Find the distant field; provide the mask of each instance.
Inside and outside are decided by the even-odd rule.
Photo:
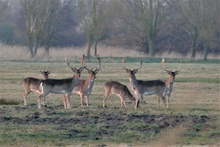
[[[106,101],[107,108],[102,108],[102,99],[104,92],[103,86],[106,81],[113,80],[118,81],[126,85],[130,88],[127,74],[121,67],[121,58],[106,57],[102,57],[102,68],[97,76],[94,87],[89,100],[91,105],[87,108],[81,108],[79,96],[75,95],[71,97],[71,109],[65,110],[63,107],[62,95],[58,94],[51,94],[46,97],[46,103],[47,107],[41,110],[37,110],[37,94],[30,94],[28,100],[28,107],[23,106],[23,91],[21,83],[24,78],[30,76],[41,78],[39,71],[50,68],[50,62],[53,62],[53,69],[50,78],[64,78],[72,76],[72,71],[66,66],[65,61],[52,58],[47,60],[41,61],[28,60],[22,61],[1,59],[0,70],[0,146],[99,146],[184,146],[206,145],[215,146],[220,146],[219,137],[220,139],[220,78],[219,59],[213,59],[202,63],[198,60],[192,61],[188,59],[182,59],[182,67],[180,72],[176,77],[173,92],[171,96],[170,108],[166,111],[162,108],[157,108],[157,96],[149,96],[144,98],[146,103],[135,111],[132,106],[130,101],[126,99],[127,108],[120,108],[120,102],[118,97],[113,97],[113,102],[116,107],[112,106],[109,100]],[[148,80],[157,79],[165,79],[169,76],[161,67],[160,62],[161,58],[125,58],[125,67],[132,68],[138,67],[141,60],[145,61],[142,67],[136,75],[138,79]],[[174,70],[178,68],[180,64],[178,58],[170,58],[166,60],[165,66]],[[78,58],[69,58],[71,65],[79,66]],[[97,60],[92,58],[91,63],[87,63],[87,67],[97,67]],[[87,72],[83,71],[81,78],[83,79],[87,78]]]
[[[13,46],[5,45],[0,43],[0,61],[6,61],[4,60],[15,61],[40,61],[44,62],[59,61],[63,61],[64,57],[70,58],[74,58],[82,56],[82,54],[86,54],[87,46],[79,47],[75,47],[55,48],[51,47],[49,57],[44,58],[44,50],[43,48],[39,48],[35,59],[30,59],[30,54],[26,46],[17,46],[19,45]],[[109,57],[109,59],[112,57],[129,57],[134,58],[134,57],[138,58],[142,57],[143,58],[148,58],[148,56],[141,51],[134,48],[130,48],[126,49],[125,48],[102,45],[99,45],[97,51],[98,56],[103,57]],[[157,54],[156,53],[155,58],[163,58],[161,57],[170,58],[178,58],[178,59],[182,58],[189,59],[185,61],[190,61],[195,62],[195,61],[190,59],[191,55],[190,51],[187,55],[184,55],[184,56],[173,51],[174,52],[168,53],[164,52],[164,53]],[[209,54],[207,59],[214,59],[208,62],[213,62],[213,60],[220,59],[220,55],[219,54],[217,55]],[[196,62],[201,62],[203,58],[203,56],[201,53],[197,53],[196,56],[196,60],[199,60]],[[92,46],[91,51],[91,55],[94,55],[94,49]],[[151,58],[145,60],[149,61],[152,61],[152,57]],[[154,57],[153,60],[154,62]]]

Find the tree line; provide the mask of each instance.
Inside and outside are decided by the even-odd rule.
[[[45,50],[45,56],[48,56],[51,46],[56,47],[79,46],[87,45],[87,55],[89,58],[91,54],[91,48],[94,47],[94,56],[98,55],[98,44],[100,43],[111,46],[118,46],[142,51],[152,57],[163,52],[176,52],[185,55],[190,53],[192,58],[196,58],[196,53],[202,53],[204,60],[207,60],[208,54],[219,54],[220,44],[219,42],[220,38],[220,0],[16,0],[0,0],[0,42],[13,45],[14,44],[25,45],[30,52],[30,56],[34,58],[37,54],[38,48],[42,46]]]

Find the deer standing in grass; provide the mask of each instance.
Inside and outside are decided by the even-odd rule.
[[[85,68],[88,72],[88,74],[89,74],[87,79],[83,79],[83,80],[81,79],[78,84],[74,89],[72,93],[75,94],[76,94],[80,95],[81,103],[81,107],[83,107],[84,97],[86,98],[86,105],[88,108],[89,104],[89,95],[91,94],[95,79],[97,74],[101,68],[101,62],[100,58],[96,58],[99,60],[99,64],[98,68],[94,69],[96,70],[90,69],[89,70],[86,66]],[[85,58],[81,57],[84,59],[82,61],[81,59],[81,64],[84,65],[84,62],[83,62]]]
[[[161,62],[162,63],[162,67],[169,75],[168,79],[164,81],[164,82],[166,86],[164,90],[163,96],[165,97],[167,96],[166,102],[167,106],[168,109],[169,106],[170,96],[172,92],[174,81],[175,77],[179,72],[181,68],[181,63],[178,70],[173,71],[165,68],[164,65],[164,60],[165,62],[164,57]],[[160,103],[160,97],[158,100],[158,103]]]
[[[71,67],[69,64],[68,60],[66,58],[66,62],[68,66],[72,69],[73,73],[74,73],[72,78],[60,79],[49,79],[41,81],[41,87],[42,91],[39,97],[38,98],[38,108],[41,109],[41,99],[48,95],[50,93],[61,94],[65,94],[64,97],[64,108],[67,109],[71,108],[69,100],[70,96],[75,88],[79,82],[80,77],[82,70],[83,72],[84,67],[81,67],[77,69],[76,67]]]
[[[160,104],[160,98],[162,99],[164,104],[164,108],[168,108],[169,104],[168,105],[169,101],[165,99],[167,94],[169,97],[172,90],[173,80],[173,74],[175,78],[175,76],[179,71],[172,72],[167,70],[168,74],[170,73],[170,77],[165,81],[159,80],[153,80],[147,81],[141,80],[137,80],[135,75],[141,67],[142,66],[142,62],[139,64],[141,64],[140,67],[132,70],[124,67],[124,60],[122,61],[123,67],[129,75],[129,77],[130,85],[136,97],[141,98],[141,101],[143,101],[143,96],[146,95],[151,95],[155,94],[159,96],[158,101],[158,108]],[[163,61],[165,60],[162,60],[162,64],[164,64]]]
[[[137,98],[141,100],[142,103],[143,101],[143,96],[146,95],[151,95],[155,94],[161,97],[161,98],[163,97],[163,93],[164,87],[165,85],[163,81],[159,80],[152,80],[148,81],[140,80],[137,79],[135,74],[137,73],[140,68],[141,70],[142,64],[142,62],[140,62],[140,67],[132,70],[124,67],[124,60],[122,60],[122,68],[128,73],[129,77],[130,85],[132,90],[136,97]]]
[[[36,78],[30,77],[28,77],[24,79],[22,84],[24,89],[24,95],[23,93],[24,101],[24,106],[27,106],[27,97],[31,92],[35,92],[39,94],[41,93],[40,84],[42,80]],[[43,75],[44,79],[48,79],[49,75],[52,72],[49,70],[43,70],[45,71],[41,71],[39,72]],[[42,103],[43,107],[45,105],[43,100]]]
[[[105,107],[105,102],[107,98],[110,98],[111,100],[112,105],[113,105],[111,97],[114,95],[117,95],[121,100],[121,107],[126,107],[126,104],[124,99],[127,97],[127,98],[131,100],[135,110],[138,106],[139,100],[132,95],[127,87],[127,86],[124,85],[118,82],[114,81],[110,81],[106,83],[105,84],[104,86],[105,94],[103,98],[103,107]]]

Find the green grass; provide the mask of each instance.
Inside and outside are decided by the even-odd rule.
[[[102,63],[102,69],[98,74],[89,100],[91,104],[88,108],[81,108],[79,96],[75,95],[71,97],[71,109],[65,110],[63,107],[62,95],[58,94],[49,94],[46,98],[46,102],[47,107],[41,110],[37,110],[37,94],[30,94],[28,97],[28,107],[23,106],[23,96],[22,81],[25,77],[32,76],[38,78],[43,78],[39,71],[49,67],[48,61],[25,61],[20,62],[14,61],[2,61],[0,65],[1,70],[0,79],[0,146],[66,146],[70,145],[89,146],[116,146],[122,144],[133,146],[137,145],[142,146],[150,145],[155,142],[159,142],[168,146],[201,145],[220,145],[218,141],[220,132],[220,128],[219,107],[220,103],[219,98],[219,60],[215,59],[211,59],[206,61],[186,59],[182,59],[182,67],[180,72],[176,77],[169,109],[166,111],[161,107],[157,109],[157,100],[156,96],[144,96],[146,104],[134,111],[130,101],[126,98],[127,108],[120,108],[120,101],[117,96],[113,97],[113,102],[116,107],[111,106],[110,100],[105,101],[107,108],[102,108],[102,98],[104,94],[103,86],[106,81],[112,80],[116,80],[130,87],[127,73],[121,67],[121,58],[101,57]],[[161,58],[137,58],[125,57],[125,66],[129,68],[138,68],[141,60],[144,62],[142,67],[136,75],[138,79],[146,80],[161,79],[167,79],[168,75],[161,67]],[[62,60],[58,60],[54,59],[53,68],[50,78],[63,78],[72,76],[71,71]],[[179,59],[166,58],[165,61],[165,66],[175,71],[179,66]],[[210,117],[207,122],[194,122],[191,117],[199,118],[204,115]],[[97,60],[92,58],[91,63],[87,63],[87,67],[97,67]],[[177,118],[184,121],[177,125],[172,126]],[[79,62],[73,58],[71,63],[79,67]],[[88,78],[87,72],[83,70],[82,79]],[[34,123],[27,121],[36,116]],[[181,116],[188,119],[181,119]],[[165,124],[169,124],[168,128]],[[182,131],[178,130],[184,128]]]

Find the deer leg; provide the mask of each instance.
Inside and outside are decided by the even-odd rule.
[[[84,98],[83,94],[80,94],[81,107],[83,107],[83,102],[84,102],[83,98]]]
[[[87,108],[89,105],[89,101],[88,100],[89,96],[85,96],[86,100],[86,104]]]
[[[32,92],[30,91],[25,91],[23,97],[24,95],[24,106],[27,106],[27,96]]]
[[[122,108],[123,106],[123,99],[120,95],[121,105]]]
[[[125,100],[124,102],[124,97],[120,95],[119,96],[121,100],[121,107],[124,107],[122,106],[126,107]]]
[[[160,106],[160,101],[161,97],[158,96],[158,109]]]
[[[66,99],[66,95],[64,95],[63,98],[64,105],[64,109],[67,109]]]
[[[163,107],[165,110],[166,106],[166,97],[164,95],[162,98],[164,106]]]
[[[70,98],[71,94],[66,94],[66,109],[70,109],[71,108],[70,103]]]
[[[44,96],[40,95],[38,98],[38,109],[41,109],[42,108],[41,104],[42,98]]]
[[[135,100],[135,105],[134,109],[136,110],[139,105],[139,101],[136,97]]]
[[[168,95],[167,100],[167,109],[169,107],[170,95]]]
[[[124,106],[126,109],[126,104],[123,97],[121,97],[121,102]]]
[[[108,95],[106,93],[103,98],[103,109],[105,107],[105,103],[107,98],[108,98]]]
[[[39,95],[38,100],[38,108],[41,109],[42,105],[41,103],[43,98],[44,100],[45,98],[50,92],[51,91],[44,91],[43,93]]]
[[[103,100],[103,109],[105,107],[105,103],[106,99],[104,95]]]
[[[45,106],[45,98],[44,97],[40,100],[42,100],[41,104],[43,105],[41,106]]]

